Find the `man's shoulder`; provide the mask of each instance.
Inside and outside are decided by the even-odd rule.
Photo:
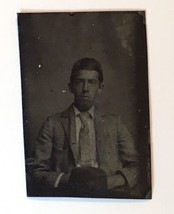
[[[95,115],[96,121],[102,121],[105,125],[109,127],[111,126],[115,126],[115,125],[117,126],[119,124],[120,118],[119,114],[115,112],[114,114],[113,112],[101,111],[98,110],[94,113],[96,113]]]
[[[72,109],[72,106],[69,106],[69,107],[62,111],[54,113],[54,114],[48,116],[47,119],[48,120],[54,121],[58,121],[62,119],[60,118],[64,118],[69,117],[69,115]]]
[[[47,115],[47,120],[53,120],[51,121],[59,120],[61,116],[61,112],[57,112],[53,114],[52,114],[48,116]]]
[[[120,117],[118,113],[116,112],[112,112],[102,111],[98,109],[97,109],[95,113],[97,114],[95,115],[99,115],[99,116],[111,119],[118,119]]]

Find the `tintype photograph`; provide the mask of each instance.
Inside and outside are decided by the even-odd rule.
[[[115,12],[86,12],[36,13],[18,13],[19,40],[21,71],[21,79],[23,110],[24,146],[26,169],[26,180],[27,196],[100,198],[151,199],[151,193],[150,131],[148,77],[147,43],[146,32],[146,17],[144,11],[120,11]]]

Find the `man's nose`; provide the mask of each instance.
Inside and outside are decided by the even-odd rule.
[[[85,81],[83,86],[83,90],[86,91],[88,91],[89,90],[88,85],[88,81]]]

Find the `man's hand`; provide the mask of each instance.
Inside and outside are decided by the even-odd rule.
[[[124,178],[120,175],[112,175],[114,176],[109,176],[107,177],[107,181],[108,189],[111,189],[122,186],[126,183],[125,182]]]
[[[110,175],[107,179],[108,188],[108,192],[107,196],[113,198],[117,197],[118,198],[130,198],[131,196],[130,188],[127,180],[124,174],[120,171],[118,171],[115,175],[111,176]]]

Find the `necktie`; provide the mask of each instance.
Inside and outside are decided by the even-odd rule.
[[[79,116],[80,119],[82,124],[79,134],[79,153],[80,161],[80,165],[85,166],[89,166],[91,163],[91,148],[90,143],[89,130],[88,121],[90,116],[88,112],[84,112],[86,113],[80,113]]]

